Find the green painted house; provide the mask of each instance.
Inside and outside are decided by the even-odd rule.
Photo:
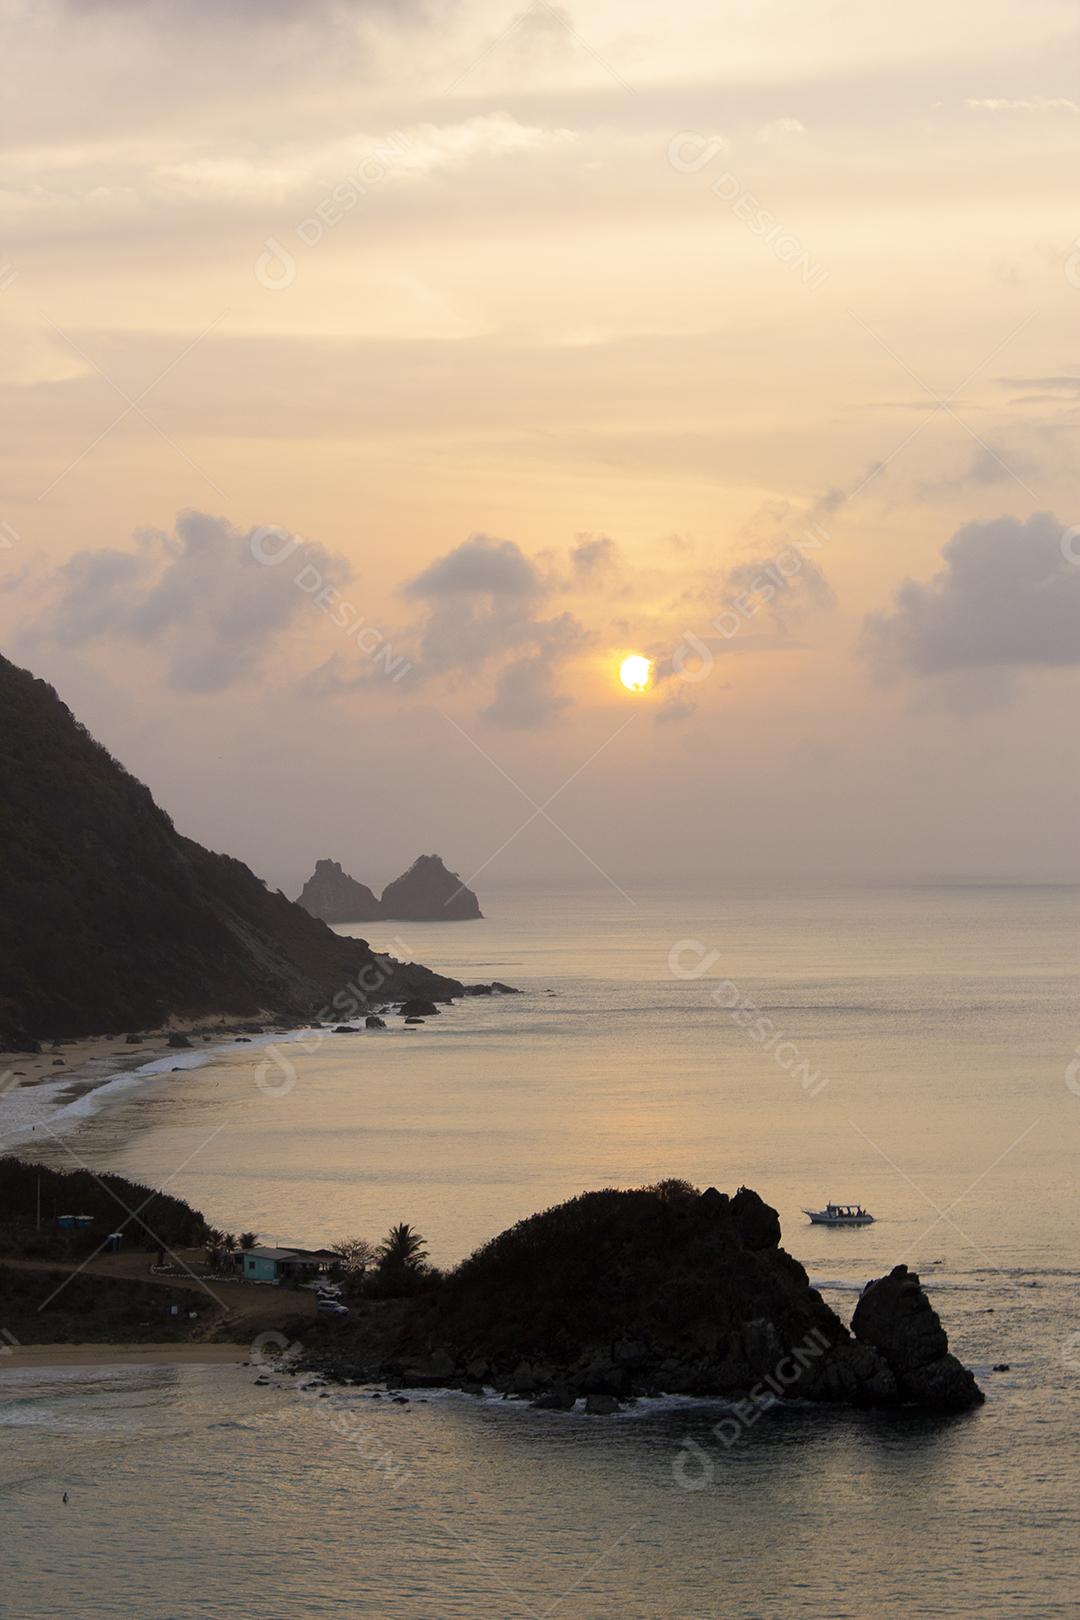
[[[313,1250],[291,1247],[255,1247],[238,1255],[243,1280],[270,1284],[297,1283],[310,1280],[329,1271],[338,1258],[332,1251],[324,1249]]]

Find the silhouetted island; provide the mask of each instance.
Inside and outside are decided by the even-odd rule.
[[[335,1379],[383,1379],[407,1387],[462,1387],[478,1393],[484,1385],[552,1407],[569,1407],[583,1395],[594,1411],[612,1410],[626,1398],[661,1393],[817,1401],[870,1406],[910,1404],[941,1411],[960,1411],[984,1400],[972,1375],[948,1350],[947,1337],[916,1276],[901,1265],[863,1291],[850,1331],[810,1284],[803,1266],[781,1248],[779,1215],[753,1191],[743,1187],[733,1196],[671,1180],[646,1189],[592,1191],[523,1221],[497,1236],[445,1277],[415,1278],[411,1298],[359,1303],[349,1322],[326,1332],[324,1347],[309,1353],[308,1363]]]
[[[279,892],[272,892],[241,861],[209,851],[179,834],[149,792],[95,741],[47,684],[0,656],[0,1050],[25,1049],[38,1040],[159,1027],[171,1015],[198,1017],[221,1012],[303,1021],[346,998],[350,1011],[418,995],[438,1002],[464,993],[460,982],[375,953],[363,939],[341,938]]]
[[[307,881],[296,902],[313,916],[329,924],[363,922],[381,919],[383,914],[379,900],[370,888],[349,876],[338,862],[328,859],[317,860],[314,873]]]
[[[481,919],[482,914],[476,894],[466,886],[458,875],[448,870],[439,855],[420,855],[405,873],[384,888],[381,903],[384,917],[412,921],[444,921]]]
[[[478,899],[457,874],[449,871],[439,855],[423,855],[417,858],[406,872],[388,884],[379,900],[372,890],[346,873],[337,861],[320,859],[297,900],[312,915],[328,923],[348,923],[375,920],[442,921],[483,919]]]

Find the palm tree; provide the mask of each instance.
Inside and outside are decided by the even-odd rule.
[[[241,1250],[248,1251],[255,1247],[257,1243],[257,1233],[248,1231],[240,1234],[239,1242]]]
[[[409,1224],[401,1223],[393,1227],[378,1249],[380,1270],[394,1272],[420,1272],[427,1257],[426,1240]]]

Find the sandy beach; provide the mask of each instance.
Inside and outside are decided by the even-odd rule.
[[[294,1037],[294,1031],[276,1024],[269,1014],[254,1019],[228,1012],[196,1020],[175,1018],[162,1028],[135,1032],[130,1044],[126,1034],[44,1042],[40,1053],[0,1052],[0,1152],[17,1152],[97,1110],[95,1095],[101,1091],[103,1098],[145,1079],[198,1067],[232,1051],[252,1051],[273,1042]],[[170,1037],[185,1036],[187,1045],[170,1045]]]
[[[197,1365],[237,1364],[250,1361],[251,1345],[218,1343],[194,1344],[189,1343],[124,1345],[91,1343],[25,1346],[0,1352],[0,1378],[6,1370],[42,1367]]]
[[[111,1060],[110,1066],[113,1073],[140,1066],[166,1055],[171,1050],[183,1051],[189,1048],[170,1048],[169,1039],[171,1035],[189,1035],[194,1049],[233,1037],[240,1026],[269,1022],[270,1015],[255,1017],[224,1013],[198,1019],[173,1019],[160,1029],[68,1040],[42,1041],[40,1052],[0,1052],[0,1091],[14,1091],[69,1079],[73,1084],[100,1079],[105,1060]]]

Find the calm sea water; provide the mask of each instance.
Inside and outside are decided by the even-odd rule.
[[[591,1617],[1073,1615],[1077,1610],[1080,1347],[1077,1152],[1080,1117],[1077,889],[1007,887],[777,892],[747,886],[715,892],[570,893],[493,893],[485,923],[400,927],[409,954],[468,979],[506,979],[523,996],[463,1003],[415,1030],[327,1037],[317,1047],[235,1048],[220,1061],[101,1094],[68,1121],[67,1144],[88,1163],[168,1186],[198,1203],[217,1224],[285,1241],[321,1241],[412,1220],[427,1234],[434,1258],[448,1263],[514,1219],[587,1187],[681,1176],[730,1190],[747,1182],[781,1210],[785,1243],[846,1318],[864,1281],[902,1259],[921,1270],[961,1357],[975,1367],[990,1397],[984,1410],[953,1421],[793,1409],[768,1413],[727,1446],[715,1431],[722,1409],[667,1402],[604,1421],[444,1396],[397,1407],[349,1392],[358,1427],[345,1438],[320,1403],[230,1369],[0,1374],[0,1614],[551,1616]],[[812,1230],[800,1210],[830,1198],[863,1200],[879,1219],[866,1231]]]

